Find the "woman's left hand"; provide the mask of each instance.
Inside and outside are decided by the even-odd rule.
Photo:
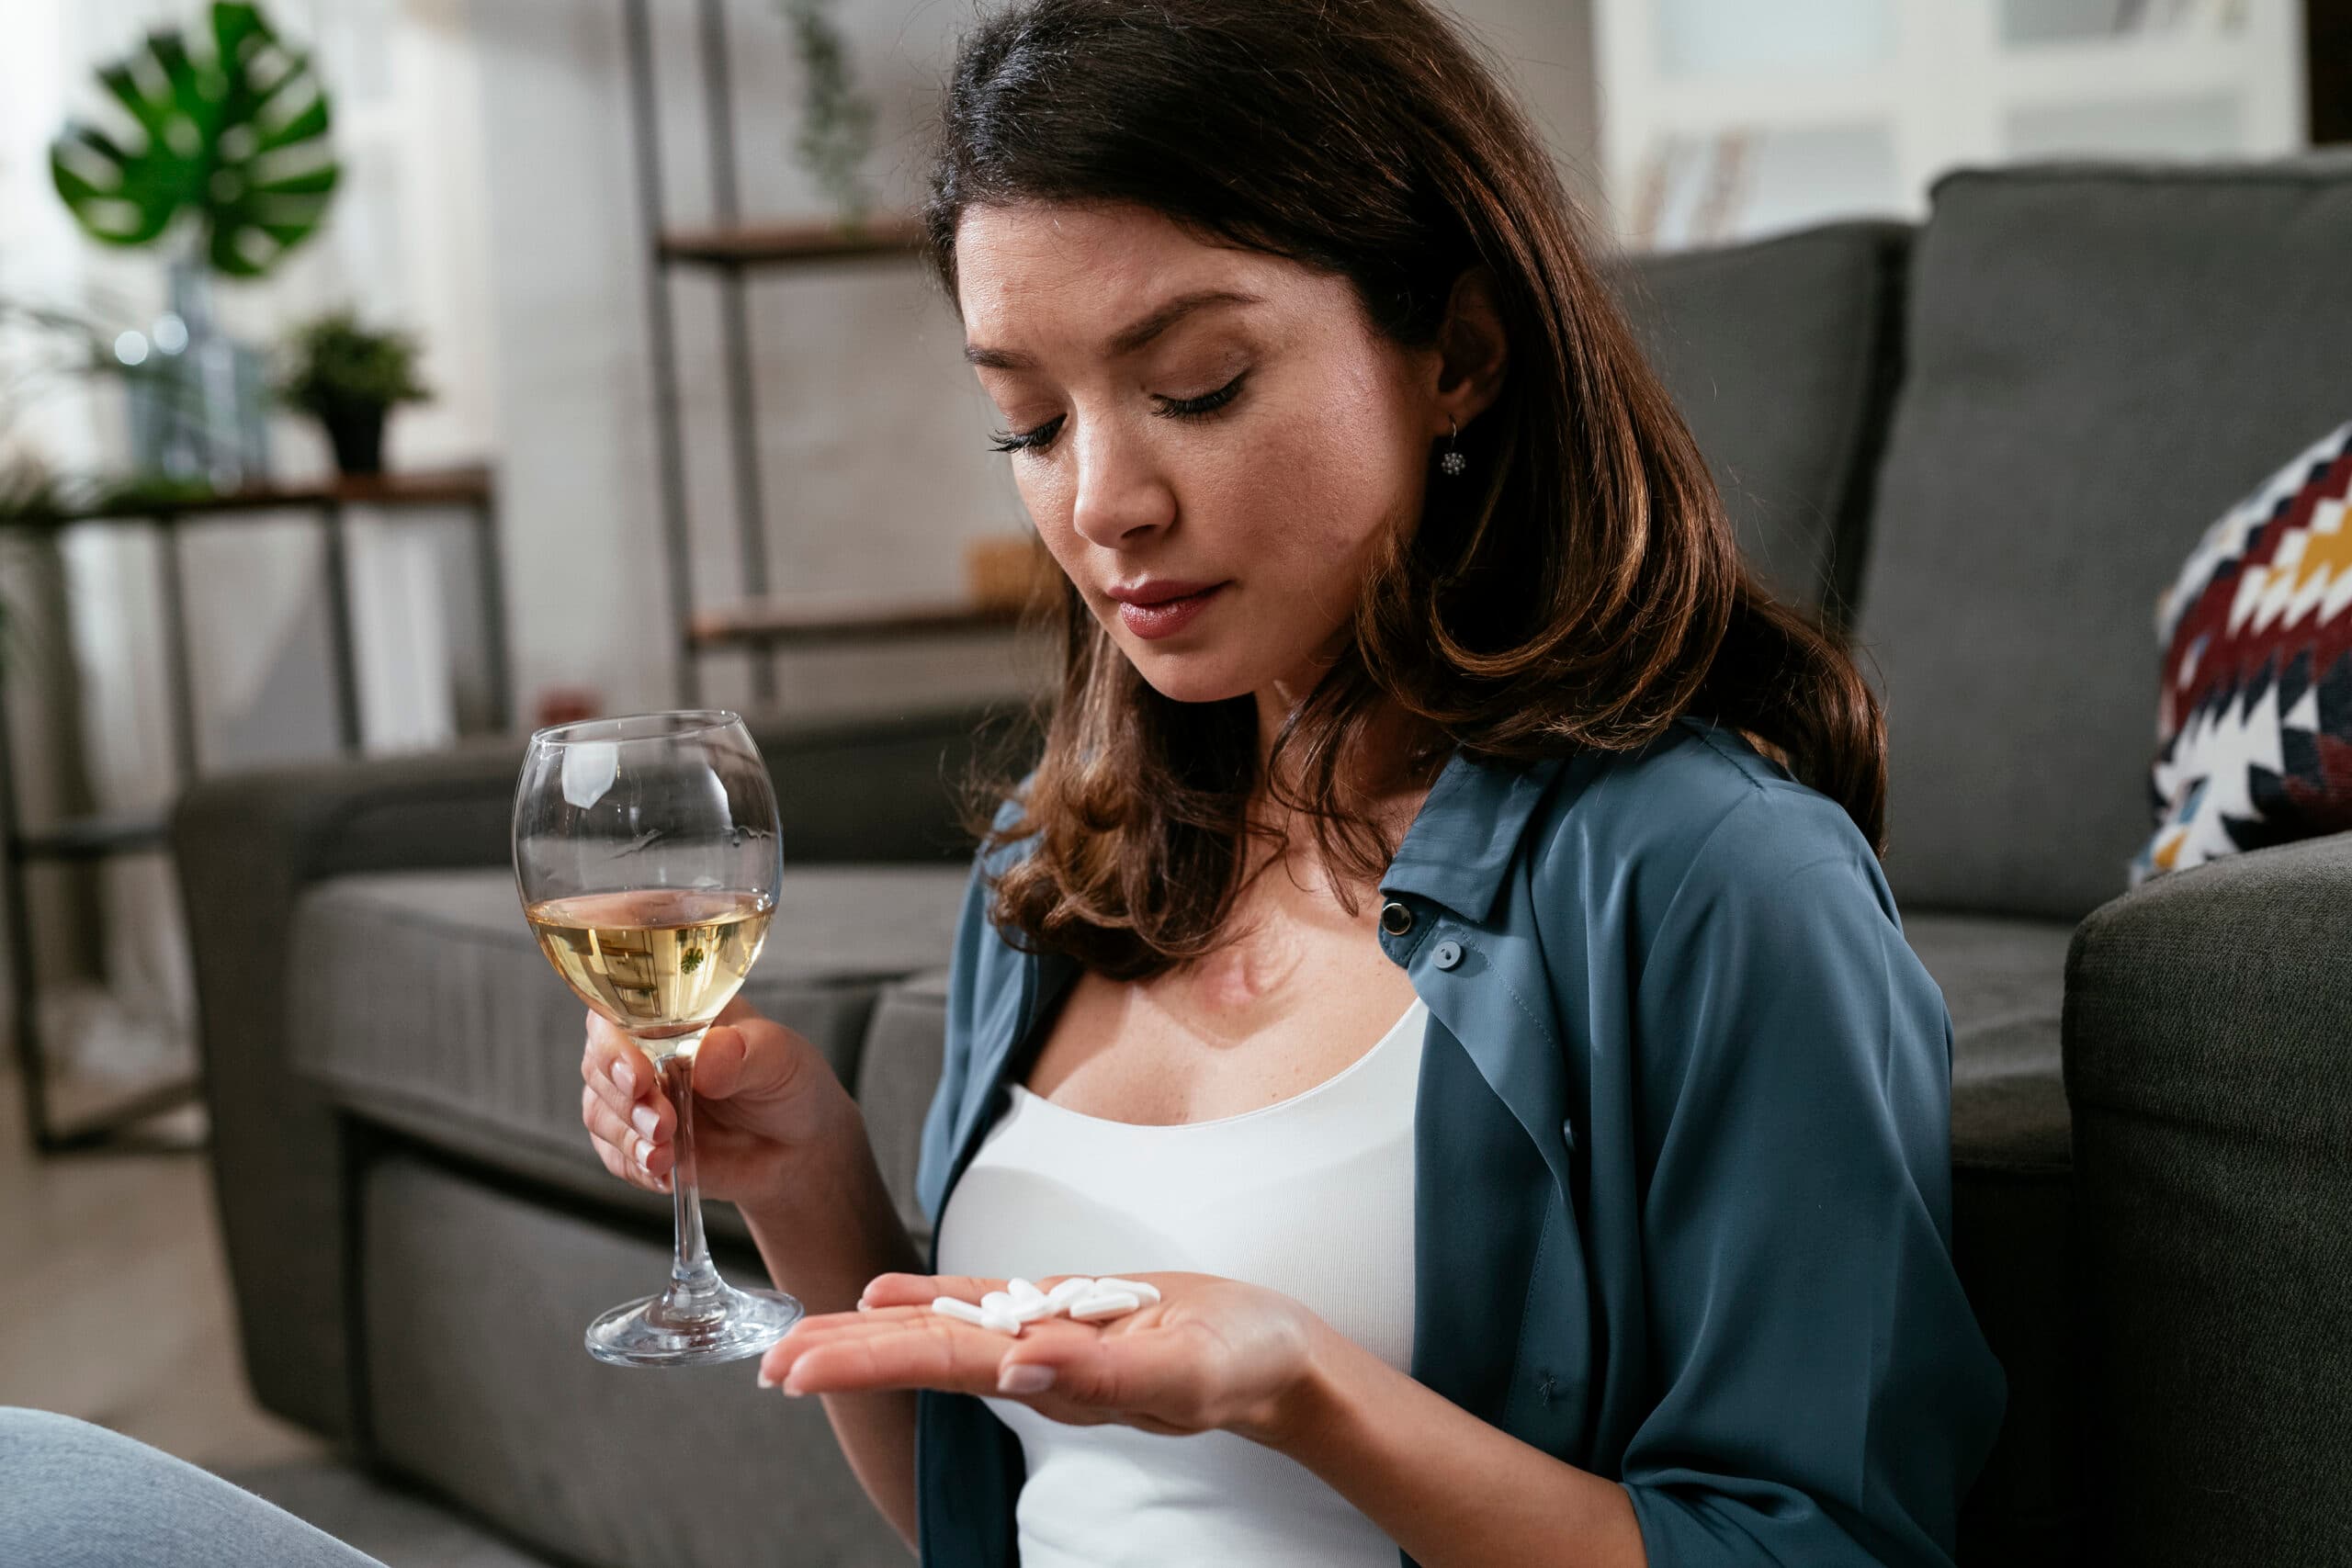
[[[1123,1316],[1085,1323],[1057,1315],[1032,1321],[1017,1337],[933,1312],[932,1299],[947,1294],[978,1304],[986,1292],[1006,1289],[1006,1280],[888,1272],[867,1283],[858,1311],[807,1316],[764,1354],[761,1375],[793,1394],[922,1387],[1019,1400],[1047,1417],[1075,1425],[1118,1423],[1166,1436],[1227,1429],[1261,1442],[1275,1443],[1313,1373],[1317,1345],[1331,1330],[1311,1309],[1282,1292],[1227,1278],[1185,1271],[1115,1275],[1154,1285],[1161,1298]],[[1051,1372],[1047,1387],[1026,1388],[1040,1372]],[[1068,1275],[1032,1280],[1046,1291]]]

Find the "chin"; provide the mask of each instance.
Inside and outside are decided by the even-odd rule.
[[[1152,688],[1171,701],[1193,704],[1215,703],[1254,693],[1260,684],[1223,661],[1198,651],[1185,652],[1164,651],[1148,647],[1140,650],[1129,649],[1126,655]]]

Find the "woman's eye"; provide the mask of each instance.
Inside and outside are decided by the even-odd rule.
[[[1196,398],[1182,399],[1155,394],[1156,412],[1169,417],[1184,418],[1204,416],[1225,407],[1236,399],[1249,372],[1244,371],[1219,389]],[[991,434],[990,448],[1002,453],[1042,450],[1050,446],[1063,425],[1066,416],[1057,416],[1023,433],[998,432]]]
[[[1157,398],[1160,412],[1170,417],[1193,417],[1212,412],[1230,403],[1238,394],[1249,372],[1245,371],[1216,390],[1192,399]]]
[[[995,433],[990,443],[993,450],[1005,453],[1040,449],[1048,445],[1063,423],[1064,415],[1057,417],[1024,433]]]

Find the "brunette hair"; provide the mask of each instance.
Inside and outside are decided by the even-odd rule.
[[[1055,604],[1063,671],[1042,715],[1044,750],[1012,820],[988,826],[1017,780],[1002,768],[976,782],[971,824],[988,848],[1035,835],[1033,849],[996,880],[991,918],[1017,946],[1064,953],[1113,977],[1143,977],[1216,949],[1245,880],[1252,793],[1261,788],[1307,823],[1351,913],[1348,884],[1377,881],[1396,846],[1343,797],[1351,745],[1388,703],[1478,760],[1506,763],[1577,751],[1637,750],[1689,712],[1735,727],[1844,809],[1883,853],[1883,724],[1878,703],[1839,643],[1810,615],[1773,601],[1747,572],[1701,455],[1589,257],[1553,164],[1522,112],[1464,39],[1422,0],[1023,0],[989,17],[963,42],[948,83],[923,226],[937,280],[956,299],[956,223],[967,207],[1030,201],[1139,204],[1208,241],[1283,256],[1349,280],[1375,329],[1404,346],[1433,343],[1457,277],[1481,265],[1490,272],[1510,355],[1498,401],[1458,437],[1474,479],[1432,480],[1422,518],[1373,567],[1345,653],[1285,721],[1261,781],[1254,699],[1179,704],[1151,689],[1066,581]]]

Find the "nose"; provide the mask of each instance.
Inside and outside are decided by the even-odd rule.
[[[1076,490],[1071,522],[1077,534],[1102,547],[1131,547],[1147,529],[1164,528],[1174,518],[1175,503],[1172,491],[1151,459],[1147,442],[1114,420],[1089,422],[1078,434]]]

